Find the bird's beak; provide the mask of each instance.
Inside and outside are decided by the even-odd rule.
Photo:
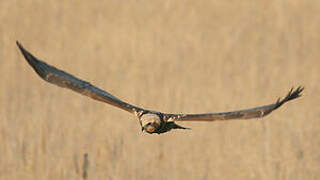
[[[141,130],[143,133],[145,129],[145,127],[142,127]]]

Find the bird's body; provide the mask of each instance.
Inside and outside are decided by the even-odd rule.
[[[194,114],[174,114],[164,113],[157,111],[146,110],[146,109],[132,105],[121,100],[107,92],[94,86],[88,82],[82,80],[68,73],[58,69],[38,59],[22,47],[22,46],[18,41],[17,44],[20,50],[29,64],[42,79],[48,82],[64,88],[67,88],[96,100],[107,103],[131,113],[135,115],[139,120],[142,130],[150,134],[155,133],[161,134],[169,131],[172,129],[189,129],[184,127],[180,126],[175,123],[177,121],[212,121],[221,120],[242,119],[259,118],[267,115],[287,102],[293,99],[300,97],[303,90],[303,87],[298,87],[294,92],[292,88],[287,96],[281,100],[279,98],[275,103],[259,107],[235,111],[216,113]]]

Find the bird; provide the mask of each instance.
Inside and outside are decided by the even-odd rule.
[[[300,97],[304,87],[298,86],[296,89],[292,88],[284,98],[278,98],[276,102],[271,104],[257,107],[234,111],[213,113],[191,114],[177,114],[165,113],[158,111],[150,110],[130,104],[107,92],[91,84],[91,83],[78,78],[43,61],[37,58],[28,51],[16,40],[17,45],[27,62],[42,79],[48,82],[63,88],[66,88],[99,101],[112,105],[135,115],[138,119],[142,131],[151,134],[160,134],[168,132],[173,129],[191,129],[177,124],[176,122],[183,121],[206,121],[210,122],[222,120],[244,119],[261,118],[269,114],[280,107],[287,102]]]

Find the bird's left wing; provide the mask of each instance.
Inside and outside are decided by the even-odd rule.
[[[293,91],[293,87],[289,92],[286,97],[281,100],[280,99],[280,98],[273,104],[247,109],[236,111],[227,112],[215,113],[193,114],[164,114],[164,116],[165,120],[169,122],[174,121],[210,121],[223,120],[240,119],[244,119],[257,118],[265,116],[277,109],[285,103],[296,98],[300,97],[302,92],[304,88],[302,87],[298,87],[297,89]]]
[[[42,79],[48,82],[64,88],[67,88],[84,95],[92,98],[96,100],[104,102],[122,109],[135,114],[139,112],[144,111],[144,109],[135,106],[122,101],[109,93],[98,88],[88,82],[82,80],[70,74],[56,68],[38,59],[26,50],[23,47],[18,41],[17,43],[18,47],[27,61]]]

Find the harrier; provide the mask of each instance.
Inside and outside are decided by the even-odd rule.
[[[172,129],[189,129],[174,123],[177,121],[211,121],[222,120],[241,119],[260,118],[269,114],[280,107],[287,102],[296,98],[300,97],[304,88],[300,86],[294,90],[291,89],[285,98],[281,99],[279,98],[275,103],[263,106],[247,109],[228,112],[196,114],[172,114],[149,110],[138,107],[125,102],[105,91],[96,87],[88,82],[82,80],[70,74],[56,68],[38,59],[25,49],[23,47],[18,41],[17,45],[25,58],[29,64],[42,79],[48,82],[64,88],[67,88],[96,100],[104,102],[117,107],[133,114],[137,116],[143,132],[161,134],[169,131]]]

